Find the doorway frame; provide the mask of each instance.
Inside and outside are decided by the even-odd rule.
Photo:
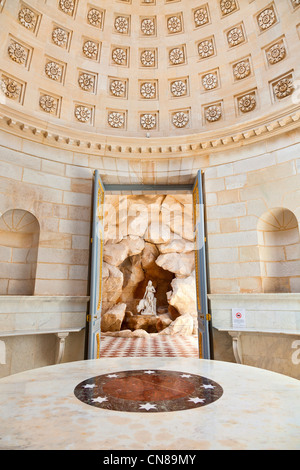
[[[212,344],[211,323],[211,315],[208,311],[208,294],[207,290],[208,280],[208,273],[206,259],[206,247],[205,224],[202,171],[198,170],[194,184],[174,184],[168,185],[156,184],[103,184],[99,170],[95,170],[94,175],[93,222],[93,227],[92,244],[97,230],[96,214],[99,207],[99,184],[103,192],[103,207],[105,204],[105,196],[108,194],[120,194],[124,195],[145,194],[149,193],[156,194],[191,194],[193,202],[193,209],[194,229],[196,236],[200,231],[201,246],[195,239],[195,251],[196,289],[196,300],[198,315],[198,347],[199,357],[205,359],[211,359]],[[90,311],[87,317],[89,325],[88,344],[88,359],[94,359],[95,355],[94,351],[95,335],[97,338],[97,353],[96,357],[100,358],[100,337],[101,325],[99,315],[101,316],[101,309],[95,312],[95,306],[96,302],[95,293],[95,286],[97,282],[102,287],[102,268],[101,275],[97,277],[96,267],[100,264],[95,262],[97,247],[96,250],[92,250],[91,269],[91,288]],[[197,221],[195,206],[195,188],[198,188],[198,203],[200,207]],[[93,331],[93,324],[95,328],[94,318],[97,320],[98,332]],[[100,247],[101,245],[100,260],[103,255],[103,239],[101,239]],[[98,307],[102,300],[102,292],[99,290],[99,296]],[[101,229],[103,230],[104,209],[102,208],[103,215]]]

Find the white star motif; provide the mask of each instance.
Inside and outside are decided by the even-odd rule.
[[[189,378],[192,376],[188,374],[182,374],[181,377],[184,378]]]
[[[106,377],[111,378],[115,378],[119,376],[116,374],[111,374]]]
[[[87,389],[90,388],[93,388],[97,385],[93,384],[87,384],[82,387]]]
[[[210,384],[206,385],[204,384],[202,387],[206,389],[214,389],[215,387]]]
[[[156,409],[157,407],[158,406],[148,403],[147,403],[143,405],[140,405],[140,409],[144,409],[148,411],[151,409]]]
[[[201,399],[197,397],[193,398],[189,398],[189,402],[190,401],[196,404],[198,403],[202,403],[206,400],[205,399]]]
[[[153,374],[156,372],[154,371],[149,370],[144,372],[146,374],[150,374],[148,375]]]
[[[95,402],[101,403],[107,401],[107,397],[96,397],[98,398],[93,398],[92,401]]]

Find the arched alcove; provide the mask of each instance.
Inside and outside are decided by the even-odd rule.
[[[300,292],[300,239],[298,222],[294,213],[287,209],[279,207],[270,210],[263,215],[258,222],[258,230],[259,248],[261,268],[262,282],[264,292]]]
[[[27,211],[19,209],[13,209],[6,212],[0,217],[0,259],[1,263],[0,276],[0,295],[34,295],[37,259],[40,229],[39,224],[35,216]]]

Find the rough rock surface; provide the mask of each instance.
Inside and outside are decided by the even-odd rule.
[[[183,276],[185,277],[191,274],[195,267],[195,256],[193,251],[189,253],[168,253],[160,255],[156,260],[156,264],[160,266],[164,269],[174,273],[178,276]]]
[[[182,315],[189,314],[193,316],[197,316],[196,294],[195,275],[195,270],[191,275],[185,278],[174,278],[171,284],[172,289],[173,290],[167,293],[169,304],[176,308],[178,312]]]
[[[190,318],[192,318],[194,326],[191,331],[197,332],[197,316],[196,301],[193,223],[193,208],[191,195],[152,195],[132,196],[107,196],[108,203],[105,216],[105,239],[103,273],[103,312],[102,319],[105,330],[121,336],[137,331],[136,335],[151,334],[180,334],[173,332],[181,330],[185,335],[191,325]],[[144,293],[149,280],[151,280],[156,290],[157,308],[159,315],[151,320],[137,314],[136,308]],[[124,315],[114,316],[114,306],[125,305]],[[129,316],[128,311],[134,312]]]
[[[193,318],[190,314],[186,314],[181,316],[180,316],[166,328],[162,330],[159,334],[162,335],[173,335],[188,336],[193,334],[193,330],[194,326]]]
[[[119,331],[121,328],[122,323],[125,316],[126,304],[122,303],[116,305],[110,309],[104,314],[102,315],[101,320],[101,331],[105,332],[110,331]]]

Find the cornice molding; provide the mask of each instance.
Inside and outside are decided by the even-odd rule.
[[[99,135],[91,132],[80,132],[71,128],[56,125],[52,123],[37,120],[0,104],[0,129],[21,138],[53,147],[80,153],[129,159],[148,157],[152,160],[181,157],[180,158],[205,155],[235,148],[255,143],[292,130],[299,127],[300,115],[300,105],[290,106],[279,114],[271,115],[232,127],[208,133],[201,133],[190,135],[153,138],[141,138]]]

